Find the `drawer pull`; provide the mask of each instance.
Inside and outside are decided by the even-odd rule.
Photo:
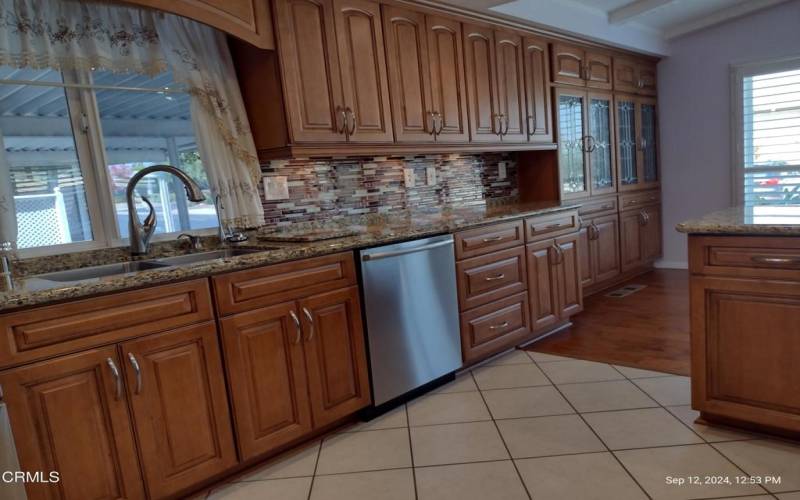
[[[562,224],[560,223],[554,223],[556,224],[551,224],[546,226],[545,229],[549,230],[554,229],[556,229],[562,227]]]
[[[305,307],[303,307],[302,310],[309,323],[309,334],[306,340],[310,341],[313,339],[315,331],[314,318],[310,311]]]
[[[486,243],[493,242],[495,242],[503,240],[505,237],[501,235],[499,236],[498,236],[483,238],[482,241]]]
[[[505,278],[505,274],[503,273],[501,273],[494,276],[489,276],[485,278],[485,281],[496,281]]]
[[[491,330],[495,330],[505,328],[509,326],[509,322],[508,321],[504,321],[503,323],[496,325],[489,326]]]
[[[142,379],[142,374],[140,366],[135,356],[132,352],[128,352],[128,358],[130,363],[134,371],[136,381],[135,394],[140,394],[142,389],[143,380]]]
[[[121,399],[123,389],[121,376],[118,368],[112,358],[108,357],[106,361],[114,378],[115,386],[115,392],[114,399],[118,401]]]
[[[774,257],[758,256],[750,257],[752,261],[757,263],[772,264],[800,264],[800,257]]]
[[[300,320],[294,310],[289,310],[289,314],[295,324],[296,330],[296,335],[295,339],[294,344],[299,344],[301,339],[301,331],[302,329]]]

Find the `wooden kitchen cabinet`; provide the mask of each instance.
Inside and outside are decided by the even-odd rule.
[[[656,95],[656,67],[655,63],[649,61],[624,57],[616,56],[613,58],[614,70],[614,90],[616,91],[640,94],[645,95]]]
[[[553,143],[553,132],[549,86],[550,77],[548,59],[548,43],[546,39],[532,36],[525,36],[523,40],[526,100],[527,104],[526,127],[528,140],[534,142]]]
[[[662,247],[661,242],[661,226],[660,209],[658,205],[650,205],[637,210],[623,211],[620,215],[620,221],[621,243],[620,247],[621,267],[623,272],[649,264],[661,256]]]
[[[304,346],[313,420],[316,427],[321,427],[354,413],[368,405],[371,401],[361,312],[357,286],[308,297],[298,303],[302,315],[301,319],[305,336]]]
[[[499,106],[497,102],[497,83],[494,29],[486,26],[480,25],[463,24],[464,47],[467,87],[469,126],[471,142],[499,142],[500,138],[499,121]]]
[[[464,84],[463,53],[460,23],[446,18],[422,13],[385,4],[383,8],[383,17],[387,67],[391,97],[393,125],[397,142],[421,143],[438,141],[449,142],[468,142],[469,138],[466,111],[466,100]]]
[[[559,312],[556,269],[554,264],[553,249],[554,240],[546,240],[527,245],[527,262],[530,306],[531,328],[533,332],[537,333],[545,332],[559,322]]]
[[[558,315],[560,319],[565,319],[583,310],[583,303],[580,270],[580,260],[578,246],[578,234],[569,234],[555,239],[553,247],[555,251],[556,286],[558,295]]]
[[[610,56],[602,52],[585,49],[579,46],[558,42],[551,44],[552,64],[552,74],[553,82],[557,83],[602,89],[611,89],[613,85],[612,78],[612,60]]]
[[[524,44],[522,36],[518,33],[504,30],[495,30],[495,51],[497,67],[497,92],[500,131],[500,138],[502,142],[520,143],[528,141],[528,133],[526,121],[527,111],[525,84],[525,71],[523,63]]]
[[[266,453],[311,433],[313,428],[309,403],[308,386],[303,349],[303,334],[295,301],[260,308],[221,319],[222,336],[238,445],[243,459],[249,459]]]
[[[393,142],[393,134],[381,17],[380,4],[369,0],[333,0],[334,23],[337,42],[337,48],[344,100],[345,134],[349,142]]]
[[[129,341],[120,345],[130,406],[139,449],[143,475],[150,496],[157,498],[167,497],[188,489],[208,478],[223,472],[237,463],[228,407],[228,401],[215,323],[205,323]]]
[[[584,288],[592,286],[599,288],[605,283],[610,282],[621,273],[620,260],[619,215],[614,214],[588,219],[584,219],[578,242],[580,262],[581,282]]]
[[[21,469],[26,471],[59,472],[61,481],[56,485],[41,483],[26,483],[26,489],[29,500],[58,498],[71,499],[101,498],[108,499],[140,499],[145,497],[122,375],[122,363],[115,347],[108,346],[35,363],[0,373],[0,383],[7,406]]]
[[[625,191],[654,188],[658,187],[660,175],[658,153],[657,109],[656,100],[651,98],[620,94],[615,94],[617,149],[616,153],[617,161],[617,176],[619,180],[619,191]]]

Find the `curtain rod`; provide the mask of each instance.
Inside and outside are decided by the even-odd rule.
[[[7,79],[0,79],[0,84],[13,85],[23,85],[47,87],[72,88],[90,90],[118,90],[125,91],[146,92],[162,94],[168,94],[175,93],[186,94],[188,90],[182,89],[177,89],[168,87],[158,88],[146,88],[108,85],[80,84],[76,83],[42,82],[25,80]]]

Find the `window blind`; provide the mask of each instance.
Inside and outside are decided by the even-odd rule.
[[[742,79],[742,98],[744,181],[744,203],[750,206],[800,204],[800,68],[792,70],[747,76]]]

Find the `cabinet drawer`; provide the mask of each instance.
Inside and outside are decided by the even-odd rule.
[[[477,308],[471,311],[461,314],[461,325],[462,351],[465,362],[472,362],[492,355],[523,341],[530,331],[530,327],[527,292],[523,292]]]
[[[536,241],[572,232],[579,230],[578,211],[571,211],[554,215],[542,216],[529,218],[525,220],[526,234],[526,238],[528,242]]]
[[[596,200],[592,199],[586,200],[585,202],[581,202],[581,206],[577,209],[581,216],[597,216],[610,214],[616,212],[618,207],[618,201],[616,197]]]
[[[620,200],[619,205],[621,211],[640,208],[642,206],[660,203],[661,199],[660,196],[660,192],[656,190],[657,191],[652,191],[624,194],[619,195]]]
[[[523,246],[514,248],[462,261],[457,263],[457,271],[459,298],[459,303],[462,311],[526,290],[526,273],[525,250]]]
[[[213,278],[215,296],[219,313],[225,315],[250,310],[261,307],[353,285],[356,281],[355,266],[351,252],[337,254],[284,263],[217,276]]]
[[[519,245],[524,244],[523,227],[523,220],[498,224],[455,233],[455,251],[457,259],[464,259]]]
[[[800,242],[791,237],[766,237],[722,236],[692,237],[690,239],[690,270],[695,274],[701,274],[740,277],[753,277],[800,280]]]
[[[5,338],[0,344],[0,368],[134,337],[162,331],[214,319],[207,279],[200,279],[186,282],[120,293],[55,305],[42,307],[0,316],[0,330]]]

